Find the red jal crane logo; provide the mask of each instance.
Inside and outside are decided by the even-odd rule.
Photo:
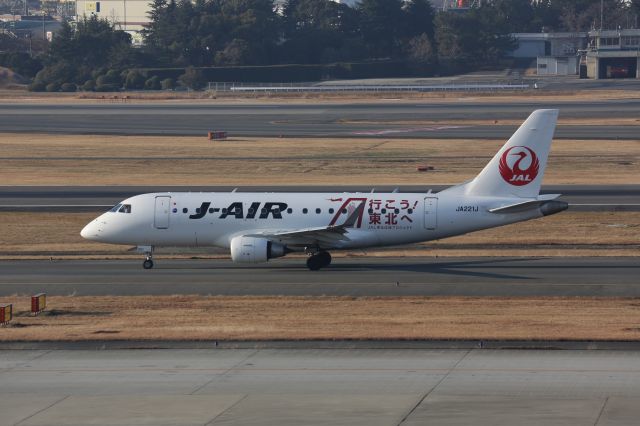
[[[539,161],[534,151],[527,147],[521,146],[513,146],[505,151],[502,155],[499,164],[499,170],[501,175],[506,182],[515,186],[521,186],[526,185],[531,182],[537,177],[539,170]]]

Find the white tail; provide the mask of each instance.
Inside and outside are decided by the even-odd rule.
[[[465,192],[470,195],[531,198],[538,197],[558,116],[558,110],[554,109],[535,110],[478,175],[472,181],[465,185]]]

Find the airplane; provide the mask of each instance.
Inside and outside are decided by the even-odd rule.
[[[257,263],[284,256],[292,252],[307,253],[307,267],[313,271],[330,266],[332,258],[329,251],[398,245],[434,240],[547,216],[568,209],[568,204],[557,199],[561,194],[540,195],[540,189],[559,111],[554,109],[541,109],[533,112],[484,168],[474,179],[438,192],[412,193],[240,193],[235,191],[228,193],[161,192],[138,195],[124,200],[85,226],[80,235],[86,239],[105,243],[134,245],[145,256],[144,269],[153,269],[153,250],[159,246],[218,247],[228,248],[234,263]]]

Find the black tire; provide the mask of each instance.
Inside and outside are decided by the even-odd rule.
[[[327,267],[331,264],[332,258],[329,252],[325,251],[321,252],[316,255],[320,261],[322,269],[323,268]]]
[[[318,259],[317,255],[313,255],[315,256],[310,256],[307,260],[307,266],[311,271],[315,271],[319,270],[322,266],[320,260],[321,259]]]
[[[148,259],[143,262],[143,268],[146,269],[152,269],[154,264],[152,260]]]

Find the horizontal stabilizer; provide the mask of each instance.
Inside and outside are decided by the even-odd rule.
[[[560,196],[560,194],[544,194],[546,195],[541,195],[535,199],[525,200],[525,201],[509,204],[490,209],[489,210],[490,213],[502,214],[517,213],[535,208],[540,207],[554,200]],[[563,203],[561,202],[555,202],[558,203]]]

